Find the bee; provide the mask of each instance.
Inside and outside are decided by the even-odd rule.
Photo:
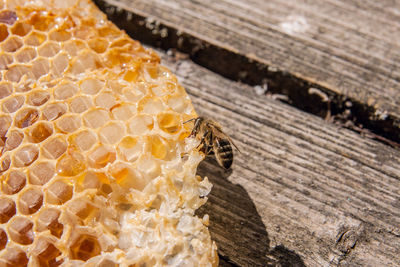
[[[210,119],[202,117],[196,117],[198,118],[191,119],[183,123],[194,121],[194,126],[191,133],[188,137],[196,137],[201,136],[200,145],[199,143],[198,149],[206,155],[214,154],[217,161],[219,165],[225,169],[229,169],[233,162],[233,152],[232,145],[240,152],[229,136],[224,133],[221,126],[216,122]]]

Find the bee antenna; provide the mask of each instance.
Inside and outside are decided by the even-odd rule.
[[[184,122],[182,123],[185,124],[192,121],[197,119],[198,118],[193,118],[188,120]]]

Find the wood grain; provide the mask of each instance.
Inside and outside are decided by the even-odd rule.
[[[286,95],[293,105],[309,112],[318,113],[327,109],[334,114],[342,114],[344,103],[353,102],[350,119],[375,132],[400,143],[400,12],[400,3],[396,1],[373,1],[353,0],[349,1],[317,0],[268,0],[222,0],[218,1],[208,0],[197,1],[179,0],[175,1],[155,0],[100,0],[114,7],[113,21],[129,31],[134,30],[134,38],[165,48],[177,47],[190,54],[196,62],[230,78],[239,79],[250,84],[268,84],[270,91]],[[137,26],[129,25],[126,16],[135,24],[132,14],[142,17],[145,21],[139,22],[143,27],[147,27],[154,36],[150,36]],[[320,98],[308,90],[312,87],[318,87],[332,104],[329,106],[324,105],[325,97]],[[192,41],[185,39],[187,34],[196,40],[187,45]],[[190,46],[192,51],[185,50],[185,46]]]
[[[221,266],[396,266],[400,260],[400,199],[400,152],[350,131],[327,123],[321,119],[298,110],[264,96],[256,95],[252,87],[233,82],[200,67],[189,60],[180,60],[160,52],[164,63],[176,74],[189,93],[195,107],[200,114],[211,117],[219,121],[241,149],[242,153],[236,153],[233,170],[229,172],[223,171],[211,157],[199,167],[199,175],[208,176],[214,185],[210,198],[199,214],[210,213],[210,230],[217,243],[222,260]]]

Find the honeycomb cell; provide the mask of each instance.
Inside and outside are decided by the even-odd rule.
[[[38,158],[39,154],[39,149],[34,145],[27,145],[25,146],[20,148],[15,152],[13,160],[13,163],[15,167],[26,167],[30,165]]]
[[[154,122],[152,117],[148,115],[138,115],[131,120],[128,125],[129,125],[129,133],[130,133],[134,135],[144,135],[151,131],[154,127]]]
[[[65,182],[60,180],[51,184],[46,192],[46,198],[48,202],[49,203],[57,205],[60,205],[66,202],[72,198],[73,192],[73,187]]]
[[[77,200],[73,200],[68,203],[68,211],[73,214],[80,218],[82,220],[84,220],[89,217],[95,212],[99,209],[96,208],[85,200],[83,199],[75,199]]]
[[[21,143],[24,137],[23,133],[20,132],[16,130],[12,130],[12,131],[8,133],[6,142],[4,147],[3,152],[10,151],[11,151],[18,147]]]
[[[12,240],[17,243],[24,245],[32,244],[34,239],[34,234],[33,229],[34,223],[28,219],[24,217],[19,216],[14,218],[13,219],[8,225],[8,233],[11,239]]]
[[[29,132],[29,140],[34,143],[39,143],[45,140],[50,136],[52,135],[53,131],[52,125],[47,123],[41,122],[39,122],[32,127]]]
[[[136,106],[129,104],[118,104],[111,108],[111,111],[114,118],[122,121],[126,121],[133,117],[136,113]]]
[[[0,223],[7,223],[16,213],[16,206],[13,200],[12,200],[8,198],[1,198],[0,201]]]
[[[140,158],[137,163],[138,170],[142,172],[146,177],[152,179],[159,175],[160,171],[161,172],[159,163],[152,157],[147,155],[141,157]]]
[[[82,185],[83,189],[90,189],[92,188],[96,189],[100,189],[103,184],[107,184],[108,185],[110,183],[106,175],[102,173],[98,173],[90,171],[84,175],[84,176],[81,182],[81,187]]]
[[[89,109],[89,108],[93,106],[93,102],[91,98],[87,96],[77,96],[71,100],[70,104],[69,104],[71,112],[78,113],[82,113]]]
[[[0,12],[0,23],[4,23],[9,25],[13,25],[17,19],[17,15],[14,11],[8,10],[4,10]]]
[[[5,70],[9,68],[8,66],[12,63],[13,63],[14,59],[13,59],[12,55],[5,53],[0,55],[0,70]]]
[[[146,179],[144,179],[138,171],[130,166],[124,163],[117,163],[110,167],[110,172],[112,176],[119,185],[123,187],[128,189],[132,188],[140,191],[144,189],[148,182]]]
[[[37,221],[37,225],[38,231],[43,231],[50,230],[51,234],[55,237],[60,238],[63,232],[63,226],[58,220],[61,213],[58,209],[53,208],[50,208],[46,209],[42,209],[39,214],[38,220]]]
[[[67,144],[65,140],[60,137],[56,137],[51,139],[46,141],[46,142],[42,147],[43,155],[48,158],[51,159],[56,159],[66,152],[67,148]]]
[[[44,119],[48,121],[52,121],[57,119],[66,113],[67,108],[65,104],[61,103],[49,103],[51,104],[47,104],[42,111],[43,117]]]
[[[181,117],[179,114],[175,113],[164,113],[157,115],[157,120],[159,128],[163,131],[168,134],[174,134],[178,133],[181,129],[182,122],[181,121]]]
[[[31,31],[32,27],[31,25],[23,22],[18,22],[12,27],[11,31],[12,33],[22,37],[26,35]]]
[[[8,240],[6,232],[1,227],[0,230],[0,251],[4,249],[6,247]]]
[[[81,83],[80,87],[83,93],[91,95],[97,94],[104,86],[104,82],[101,81],[97,79],[91,78],[84,80]]]
[[[24,103],[25,99],[24,96],[20,95],[16,95],[16,96],[11,97],[6,100],[2,103],[2,111],[6,113],[12,113],[16,112],[19,108],[21,108]]]
[[[47,31],[55,26],[55,16],[54,14],[43,11],[41,12],[35,12],[31,17],[29,22],[34,28],[35,29],[39,31]]]
[[[116,154],[115,149],[101,145],[94,149],[88,154],[88,158],[89,164],[91,167],[98,168],[102,168],[106,166],[106,165],[115,161],[116,157]]]
[[[96,106],[101,107],[99,108],[109,109],[116,105],[116,100],[113,94],[114,93],[108,92],[103,92],[105,93],[101,93],[95,98],[95,102]]]
[[[85,158],[80,153],[73,151],[69,151],[65,154],[57,161],[56,170],[57,173],[62,176],[75,176],[79,174],[84,171],[86,167],[85,162]]]
[[[45,75],[49,73],[50,69],[49,63],[47,59],[41,58],[39,58],[32,62],[32,73],[36,79],[40,78],[40,77]]]
[[[30,105],[35,106],[40,106],[46,103],[50,98],[50,94],[46,91],[42,90],[38,90],[33,92],[28,95],[27,103]]]
[[[8,31],[7,26],[3,25],[5,24],[0,24],[0,42],[4,41],[8,36],[9,35]]]
[[[89,47],[97,53],[103,53],[107,50],[108,44],[108,43],[107,39],[101,38],[95,38],[97,39],[92,39],[88,41],[88,43]]]
[[[1,45],[3,51],[8,52],[14,52],[21,48],[23,46],[23,42],[20,37],[15,36],[13,36],[9,38]]]
[[[18,209],[22,214],[27,215],[33,214],[37,212],[41,207],[43,203],[43,195],[41,191],[39,189],[35,188],[31,188],[21,193],[18,203]]]
[[[24,128],[28,127],[32,125],[38,120],[39,116],[39,111],[33,108],[22,108],[16,115],[14,121],[15,126],[19,128]]]
[[[26,75],[26,77],[30,79],[34,79],[34,76],[32,72],[30,67],[25,66],[21,65],[16,65],[9,67],[5,74],[4,73],[4,77],[7,81],[14,82],[20,82],[21,78]]]
[[[138,87],[134,88],[130,87],[127,87],[123,89],[123,98],[124,98],[129,102],[135,103],[142,99],[147,92],[145,92],[145,89],[143,93]],[[142,111],[142,106],[141,109]]]
[[[59,30],[55,30],[50,33],[49,38],[51,40],[59,42],[64,42],[70,39],[71,38],[71,34],[68,32],[62,29],[57,29]]]
[[[161,137],[157,135],[156,135],[148,137],[151,145],[151,154],[156,158],[160,159],[164,159],[167,155],[168,150],[168,146],[165,140]]]
[[[71,115],[67,116],[64,116],[57,121],[56,124],[57,127],[61,132],[66,133],[71,133],[77,130],[81,127],[81,121],[80,117],[79,117]]]
[[[4,194],[6,194],[10,195],[18,193],[20,191],[25,187],[26,183],[26,176],[23,172],[19,171],[12,171],[7,174],[3,183],[2,184],[2,190]]]
[[[61,264],[62,260],[57,261],[57,257],[61,254],[60,250],[49,240],[46,238],[40,237],[36,243],[32,254],[36,256],[38,259],[40,266],[43,267],[57,266]]]
[[[102,64],[102,60],[93,52],[89,51],[85,51],[81,53],[76,57],[70,61],[69,72],[73,75],[78,75],[87,71],[91,71],[101,66]]]
[[[70,40],[63,44],[63,49],[68,53],[70,57],[75,57],[78,53],[80,51],[87,49],[86,43],[80,40]]]
[[[1,160],[0,158],[0,174],[8,170],[11,164],[11,160],[9,155],[5,155]]]
[[[100,140],[104,143],[113,144],[114,144],[121,140],[122,137],[125,136],[125,128],[123,124],[114,122],[108,124],[99,131]]]
[[[47,42],[40,47],[38,49],[38,53],[40,56],[47,57],[52,57],[56,55],[60,50],[62,48],[55,42],[50,42],[52,41],[48,42]]]
[[[136,161],[141,154],[143,150],[143,146],[139,141],[138,143],[138,139],[130,136],[127,136],[120,142],[117,148],[118,149],[118,153],[121,158],[126,161],[132,162]]]
[[[85,261],[91,258],[100,254],[101,252],[101,248],[99,243],[97,240],[97,238],[91,235],[85,234],[81,234],[73,241],[70,247],[72,259],[80,260]]]
[[[7,132],[11,125],[12,121],[11,117],[8,115],[0,115],[0,137],[1,139],[5,137]]]
[[[70,138],[71,142],[75,144],[80,150],[85,151],[90,149],[97,141],[96,135],[91,131],[85,130],[83,131],[71,136]]]
[[[70,98],[75,95],[78,90],[77,86],[71,83],[67,83],[65,84],[59,85],[54,91],[54,96],[56,100],[64,100]]]
[[[27,266],[28,264],[28,258],[26,254],[22,249],[18,248],[7,248],[6,252],[0,257],[0,264],[1,266],[10,267],[16,266],[20,267]]]
[[[9,83],[0,83],[0,99],[4,98],[8,96],[13,92],[13,88],[11,84]]]
[[[37,54],[35,49],[31,47],[27,47],[22,49],[15,55],[16,60],[21,63],[27,63],[31,61],[36,58]]]
[[[29,176],[28,174],[29,179],[29,183],[35,185],[43,185],[45,184],[54,176],[55,172],[55,167],[53,163],[45,161],[41,162],[39,162],[33,165],[30,169]]]
[[[67,68],[69,63],[68,55],[64,54],[66,53],[61,53],[56,56],[53,59],[51,63],[51,70],[54,75],[57,76],[57,77],[62,75]]]
[[[101,127],[107,123],[110,119],[109,114],[110,113],[105,110],[101,109],[94,109],[90,110],[83,115],[83,119],[85,123],[88,127],[96,129],[97,128]]]
[[[141,113],[142,112],[149,114],[157,114],[165,110],[166,108],[165,106],[160,99],[152,97],[153,98],[145,98],[141,100],[138,104],[138,109]]]
[[[47,39],[46,35],[45,35],[41,33],[35,32],[31,32],[25,39],[25,44],[33,46],[39,46]]]
[[[176,112],[181,113],[185,113],[186,111],[190,106],[190,102],[185,98],[181,96],[172,96],[167,99],[167,105],[171,108]]]

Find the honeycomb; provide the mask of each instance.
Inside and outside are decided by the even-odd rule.
[[[53,0],[0,0],[0,266],[216,266],[218,262],[216,247],[207,230],[208,217],[198,218],[194,211],[206,202],[211,185],[207,179],[196,176],[196,168],[204,156],[197,151],[198,140],[188,137],[191,125],[182,123],[197,116],[185,91],[171,72],[159,64],[159,57],[152,51],[144,48],[116,27],[88,0],[79,1]]]

